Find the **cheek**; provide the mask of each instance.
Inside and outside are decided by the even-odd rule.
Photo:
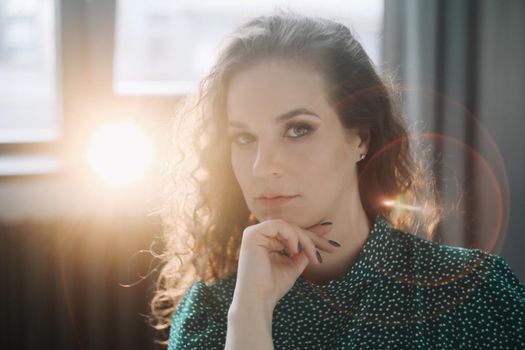
[[[249,195],[250,187],[254,183],[253,172],[253,160],[248,152],[237,152],[233,149],[231,152],[231,163],[233,172],[237,182],[241,190],[245,196]],[[248,198],[245,199],[248,200]]]
[[[231,152],[231,164],[233,172],[238,183],[241,188],[243,188],[245,181],[245,175],[246,173],[243,167],[246,167],[246,161],[245,163],[233,149]]]
[[[331,145],[325,145],[319,146],[316,150],[312,149],[305,158],[300,159],[302,164],[296,164],[297,173],[302,182],[303,188],[310,192],[311,198],[318,198],[318,199],[330,197],[341,192],[341,190],[351,177],[349,175],[349,158],[347,150],[332,143]]]
[[[347,162],[347,156],[344,150],[329,139],[324,138],[324,139],[311,145],[311,147],[306,147],[297,152],[290,157],[290,164],[294,164],[294,168],[302,176],[310,177],[310,175],[314,175],[318,177],[326,178],[339,171]]]

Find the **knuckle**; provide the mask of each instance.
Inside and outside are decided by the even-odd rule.
[[[261,227],[260,227],[257,225],[253,225],[248,227],[247,227],[243,230],[242,239],[243,241],[255,239],[254,238],[259,232],[261,232]]]
[[[277,225],[277,220],[275,219],[272,219],[264,221],[259,224],[260,225],[263,227],[269,228],[271,229],[275,229]]]
[[[273,229],[282,233],[285,234],[289,231],[289,224],[287,224],[284,220],[280,219],[276,219],[272,224]]]
[[[280,219],[273,223],[273,225],[274,229],[280,233],[285,236],[288,236],[290,232],[290,226],[288,223],[281,219]]]
[[[253,229],[253,226],[248,226],[250,227],[246,227],[243,231],[242,235],[244,236],[242,237],[247,236],[253,231],[252,227]]]

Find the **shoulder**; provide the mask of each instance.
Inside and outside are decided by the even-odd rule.
[[[525,285],[521,283],[511,267],[504,258],[496,254],[488,252],[478,248],[467,248],[445,244],[428,240],[413,234],[394,229],[390,231],[391,236],[389,250],[397,257],[400,263],[412,272],[417,274],[419,282],[443,280],[450,282],[467,278],[476,278],[481,280],[486,287],[511,287],[523,293]]]
[[[463,337],[471,343],[479,342],[491,347],[525,348],[525,284],[521,283],[505,259],[495,254],[487,253],[486,257],[483,262],[485,266],[480,273],[480,283],[473,290],[468,299],[459,306],[455,314],[464,326]]]
[[[382,271],[389,272],[390,276],[401,277],[405,280],[409,280],[412,287],[420,287],[433,292],[446,292],[456,296],[460,294],[476,295],[482,299],[493,298],[497,295],[511,299],[518,307],[525,308],[525,284],[520,281],[506,260],[497,254],[491,253],[478,248],[467,248],[448,245],[423,238],[400,230],[392,229],[389,233],[388,243],[380,254],[384,255]]]
[[[231,288],[233,274],[207,285],[202,280],[198,280],[188,288],[179,302],[172,316],[172,322],[169,335],[168,349],[170,350],[187,348],[189,346],[192,348],[205,348],[210,349],[223,347],[226,335],[227,313],[230,306],[234,288]]]
[[[225,277],[217,280],[208,285],[202,280],[198,280],[189,287],[180,300],[177,309],[181,315],[203,309],[221,309],[223,305],[231,301],[235,285],[236,273],[231,273]]]
[[[436,319],[452,324],[459,322],[463,325],[461,329],[463,340],[469,344],[476,344],[480,342],[497,346],[503,344],[511,346],[519,345],[525,347],[525,284],[521,282],[503,257],[477,248],[463,248],[430,241],[403,231],[391,230],[391,251],[403,252],[398,260],[402,270],[412,283],[410,288],[414,288],[419,299],[418,308],[433,316],[444,316]]]
[[[235,288],[236,283],[237,271],[234,271],[226,276],[213,282],[209,284],[208,288],[209,292],[213,297],[216,302],[217,310],[222,313],[227,314],[229,308],[233,299],[233,295]]]
[[[172,316],[172,320],[169,338],[169,345],[168,349],[180,349],[181,345],[193,342],[196,336],[202,337],[208,335],[212,336],[214,329],[208,329],[207,325],[213,316],[216,303],[208,288],[202,280],[198,280],[191,287],[187,289],[183,296],[180,300]]]
[[[424,284],[439,281],[446,282],[450,282],[475,275],[484,275],[490,272],[503,272],[505,267],[509,270],[511,269],[502,258],[496,255],[477,248],[467,248],[449,245],[429,240],[411,233],[395,229],[391,229],[389,243],[387,250],[391,256],[401,268],[401,270],[408,271],[416,277],[418,282]]]

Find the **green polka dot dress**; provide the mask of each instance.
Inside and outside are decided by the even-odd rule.
[[[525,288],[503,258],[478,249],[468,249],[441,244],[392,228],[382,216],[378,214],[365,244],[351,270],[344,276],[323,285],[316,285],[299,277],[290,291],[279,301],[274,310],[272,322],[272,338],[275,349],[525,349]],[[169,337],[168,350],[203,349],[224,349],[227,329],[227,316],[235,288],[236,272],[207,286],[200,280],[187,290],[173,314]]]

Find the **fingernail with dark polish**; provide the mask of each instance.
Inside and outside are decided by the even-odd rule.
[[[332,244],[332,245],[337,247],[341,247],[341,246],[338,242],[331,240],[329,240],[329,243]]]
[[[299,251],[300,253],[302,248],[300,242],[298,242],[297,249],[298,253]]]
[[[323,262],[321,255],[320,255],[319,251],[316,250],[316,253],[318,261],[321,263]]]

